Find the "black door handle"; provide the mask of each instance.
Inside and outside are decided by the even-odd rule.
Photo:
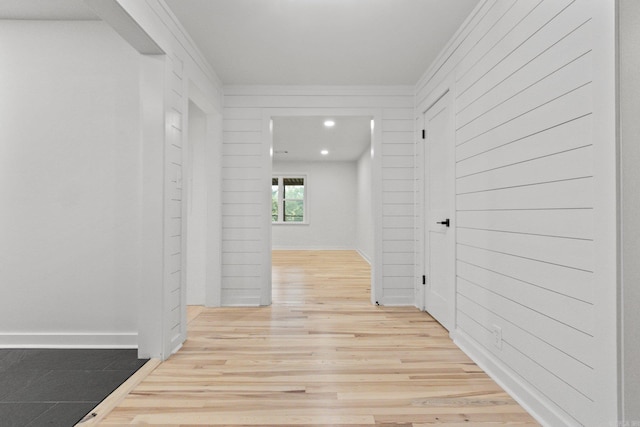
[[[449,218],[448,218],[443,221],[436,222],[438,223],[436,224],[441,224],[447,226],[445,227],[450,227],[450,222]]]

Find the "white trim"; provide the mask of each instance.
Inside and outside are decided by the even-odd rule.
[[[592,85],[593,109],[594,125],[592,129],[592,139],[594,146],[594,239],[597,243],[594,247],[594,282],[602,285],[595,288],[594,295],[598,300],[597,320],[594,324],[594,345],[595,374],[594,381],[599,385],[595,389],[593,411],[589,419],[596,425],[604,425],[620,418],[620,404],[621,398],[618,378],[619,372],[618,359],[620,340],[618,297],[621,283],[618,269],[620,260],[618,241],[619,231],[618,205],[619,201],[618,162],[619,142],[617,132],[617,108],[616,87],[617,83],[616,56],[616,2],[605,2],[597,0],[590,0],[583,5],[590,8],[594,28],[592,32],[593,59],[592,63],[594,79]]]
[[[268,161],[268,167],[264,168],[268,174],[269,192],[265,191],[265,196],[269,198],[265,203],[271,204],[271,177],[273,177],[271,152],[273,140],[270,124],[273,117],[291,116],[302,117],[330,114],[337,117],[342,116],[367,116],[372,118],[375,124],[371,142],[373,150],[372,163],[372,193],[374,214],[374,260],[371,271],[371,304],[379,303],[382,296],[382,265],[383,261],[382,240],[381,158],[382,148],[382,132],[383,110],[379,108],[339,108],[295,107],[285,108],[269,107],[262,109],[262,131],[264,156]],[[264,255],[265,275],[266,279],[262,289],[262,305],[269,305],[271,301],[271,263],[272,237],[272,227],[267,227],[268,236],[264,237],[268,244],[268,249]],[[235,87],[238,89],[243,88],[253,95],[257,94],[261,88],[271,92],[275,95],[283,95],[279,91],[284,88],[271,86],[252,87]],[[349,87],[320,87],[315,89],[319,94],[326,95],[332,90],[340,91],[339,96],[348,93]],[[309,88],[301,87],[291,87],[289,91],[300,93]],[[271,225],[271,209],[269,209],[266,218]],[[411,305],[411,300],[396,304],[399,305]],[[230,94],[225,87],[225,95]],[[410,89],[407,87],[403,87],[405,91]],[[413,96],[412,88],[409,93]]]
[[[305,246],[301,247],[285,246],[274,246],[271,250],[294,251],[358,251],[352,247],[330,246]]]
[[[2,333],[0,336],[0,348],[101,348],[138,348],[138,333]]]
[[[546,402],[546,399],[525,381],[520,379],[518,374],[496,358],[479,345],[468,335],[458,328],[453,336],[455,344],[481,368],[488,375],[542,425],[551,427],[556,426],[568,426],[575,425],[575,420],[569,418],[560,410]]]
[[[221,303],[221,253],[222,215],[221,211],[222,181],[221,167],[222,127],[223,116],[219,109],[207,97],[195,81],[189,79],[187,98],[203,111],[206,117],[205,155],[206,159],[205,175],[207,180],[206,195],[207,216],[206,221],[206,251],[205,302],[206,307],[219,307]],[[185,146],[189,143],[189,138],[187,133]],[[187,115],[187,131],[188,133],[188,113]]]
[[[414,86],[287,86],[251,85],[229,85],[224,87],[224,96],[284,96],[291,95],[324,96],[410,96],[414,95]]]
[[[384,277],[383,273],[384,257],[383,245],[384,241],[383,236],[383,200],[382,196],[383,192],[382,165],[382,155],[383,135],[382,131],[383,119],[383,110],[377,110],[373,117],[374,122],[373,131],[371,135],[371,164],[372,208],[374,213],[373,217],[374,235],[373,259],[371,263],[371,304],[393,305],[394,301],[390,301],[383,295],[383,281]],[[410,305],[406,303],[398,305]]]
[[[388,307],[408,307],[412,306],[412,297],[410,296],[405,297],[385,296],[383,302],[379,301],[381,305]]]
[[[419,79],[414,88],[414,94],[420,92],[429,82],[434,76],[439,68],[448,61],[450,54],[462,43],[459,39],[460,36],[475,19],[477,14],[485,5],[489,0],[481,0],[469,15],[450,39],[448,43],[444,46],[436,58]],[[493,0],[494,4],[497,0]]]
[[[370,266],[372,265],[372,261],[364,252],[357,248],[355,249],[357,252]]]

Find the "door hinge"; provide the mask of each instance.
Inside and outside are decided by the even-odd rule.
[[[425,285],[426,285],[426,275],[423,275],[422,278],[422,284]]]
[[[422,139],[426,139],[426,131],[424,128],[422,131]]]

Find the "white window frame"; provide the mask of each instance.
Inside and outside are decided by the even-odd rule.
[[[277,225],[309,225],[308,216],[307,202],[308,200],[308,178],[306,174],[285,174],[281,175],[277,174],[273,174],[272,179],[278,179],[278,221],[272,221],[272,224]],[[294,178],[303,179],[304,185],[304,195],[303,199],[288,199],[291,200],[302,200],[303,206],[303,221],[284,221],[284,203],[287,199],[284,198],[284,178]]]

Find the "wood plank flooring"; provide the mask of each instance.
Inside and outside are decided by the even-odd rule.
[[[273,251],[273,305],[269,307],[204,309],[189,325],[188,339],[181,350],[163,363],[107,416],[102,425],[144,424],[183,426],[193,425],[262,426],[388,426],[421,427],[444,424],[454,426],[538,425],[527,413],[453,344],[445,330],[427,314],[410,307],[376,307],[369,303],[369,265],[354,251]]]

